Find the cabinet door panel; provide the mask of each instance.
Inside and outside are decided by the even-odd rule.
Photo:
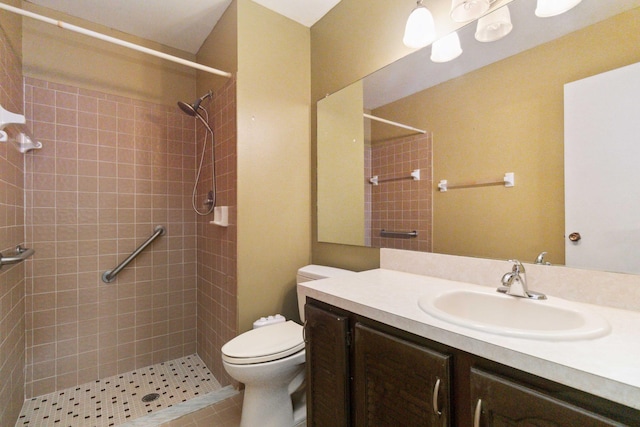
[[[345,427],[350,425],[349,365],[349,356],[347,343],[348,331],[348,318],[308,304],[305,307],[305,329],[306,347],[308,420],[306,424],[310,427]]]
[[[481,399],[481,411],[475,427],[594,427],[621,426],[625,425],[611,420],[604,417],[537,391],[520,384],[475,368],[471,368],[471,392],[472,404],[475,411],[478,400]]]
[[[450,422],[450,356],[426,348],[404,340],[370,328],[358,323],[355,327],[355,398],[356,426],[441,426],[448,426]]]

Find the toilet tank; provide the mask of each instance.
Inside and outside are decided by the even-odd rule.
[[[332,267],[312,264],[303,267],[298,270],[296,280],[297,284],[309,281],[335,277],[346,274],[354,273],[353,271]],[[304,306],[305,302],[303,298],[298,298],[299,313],[302,320],[304,323]]]

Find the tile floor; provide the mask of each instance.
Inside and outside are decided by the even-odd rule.
[[[205,418],[220,417],[221,424],[197,424],[197,417],[189,424],[165,424],[172,427],[205,425],[219,427],[238,426],[242,402],[241,395],[231,387],[222,388],[197,355],[191,355],[186,357],[154,365],[79,386],[37,397],[26,401],[15,427],[35,426],[39,427],[80,426],[100,427],[121,426],[158,426],[179,418],[196,411]]]
[[[204,408],[158,426],[159,427],[239,427],[242,407],[243,394],[240,393],[216,404],[208,406]]]
[[[239,427],[241,418],[243,394],[242,392],[218,403],[204,408],[169,422],[162,424],[156,427]],[[294,427],[307,427],[306,420]]]

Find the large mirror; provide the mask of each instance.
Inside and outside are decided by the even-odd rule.
[[[428,46],[318,102],[318,240],[324,242],[377,247],[390,247],[478,257],[532,261],[542,252],[547,252],[546,260],[554,264],[564,264],[568,233],[565,227],[564,124],[564,85],[640,61],[640,0],[584,0],[570,12],[550,18],[537,18],[534,13],[536,0],[515,0],[508,5],[514,29],[503,39],[486,44],[474,40],[475,22],[459,30],[463,54],[449,63],[433,63],[429,58],[432,49]],[[448,191],[438,191],[442,180],[447,180]],[[513,187],[504,183],[512,174]],[[626,197],[640,199],[640,192]],[[639,234],[640,224],[631,233]]]

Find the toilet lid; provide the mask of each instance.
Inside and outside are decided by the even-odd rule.
[[[260,363],[280,359],[301,351],[305,345],[303,339],[303,327],[291,320],[284,322],[251,330],[240,335],[225,344],[221,349],[223,360],[236,364],[243,364]]]

